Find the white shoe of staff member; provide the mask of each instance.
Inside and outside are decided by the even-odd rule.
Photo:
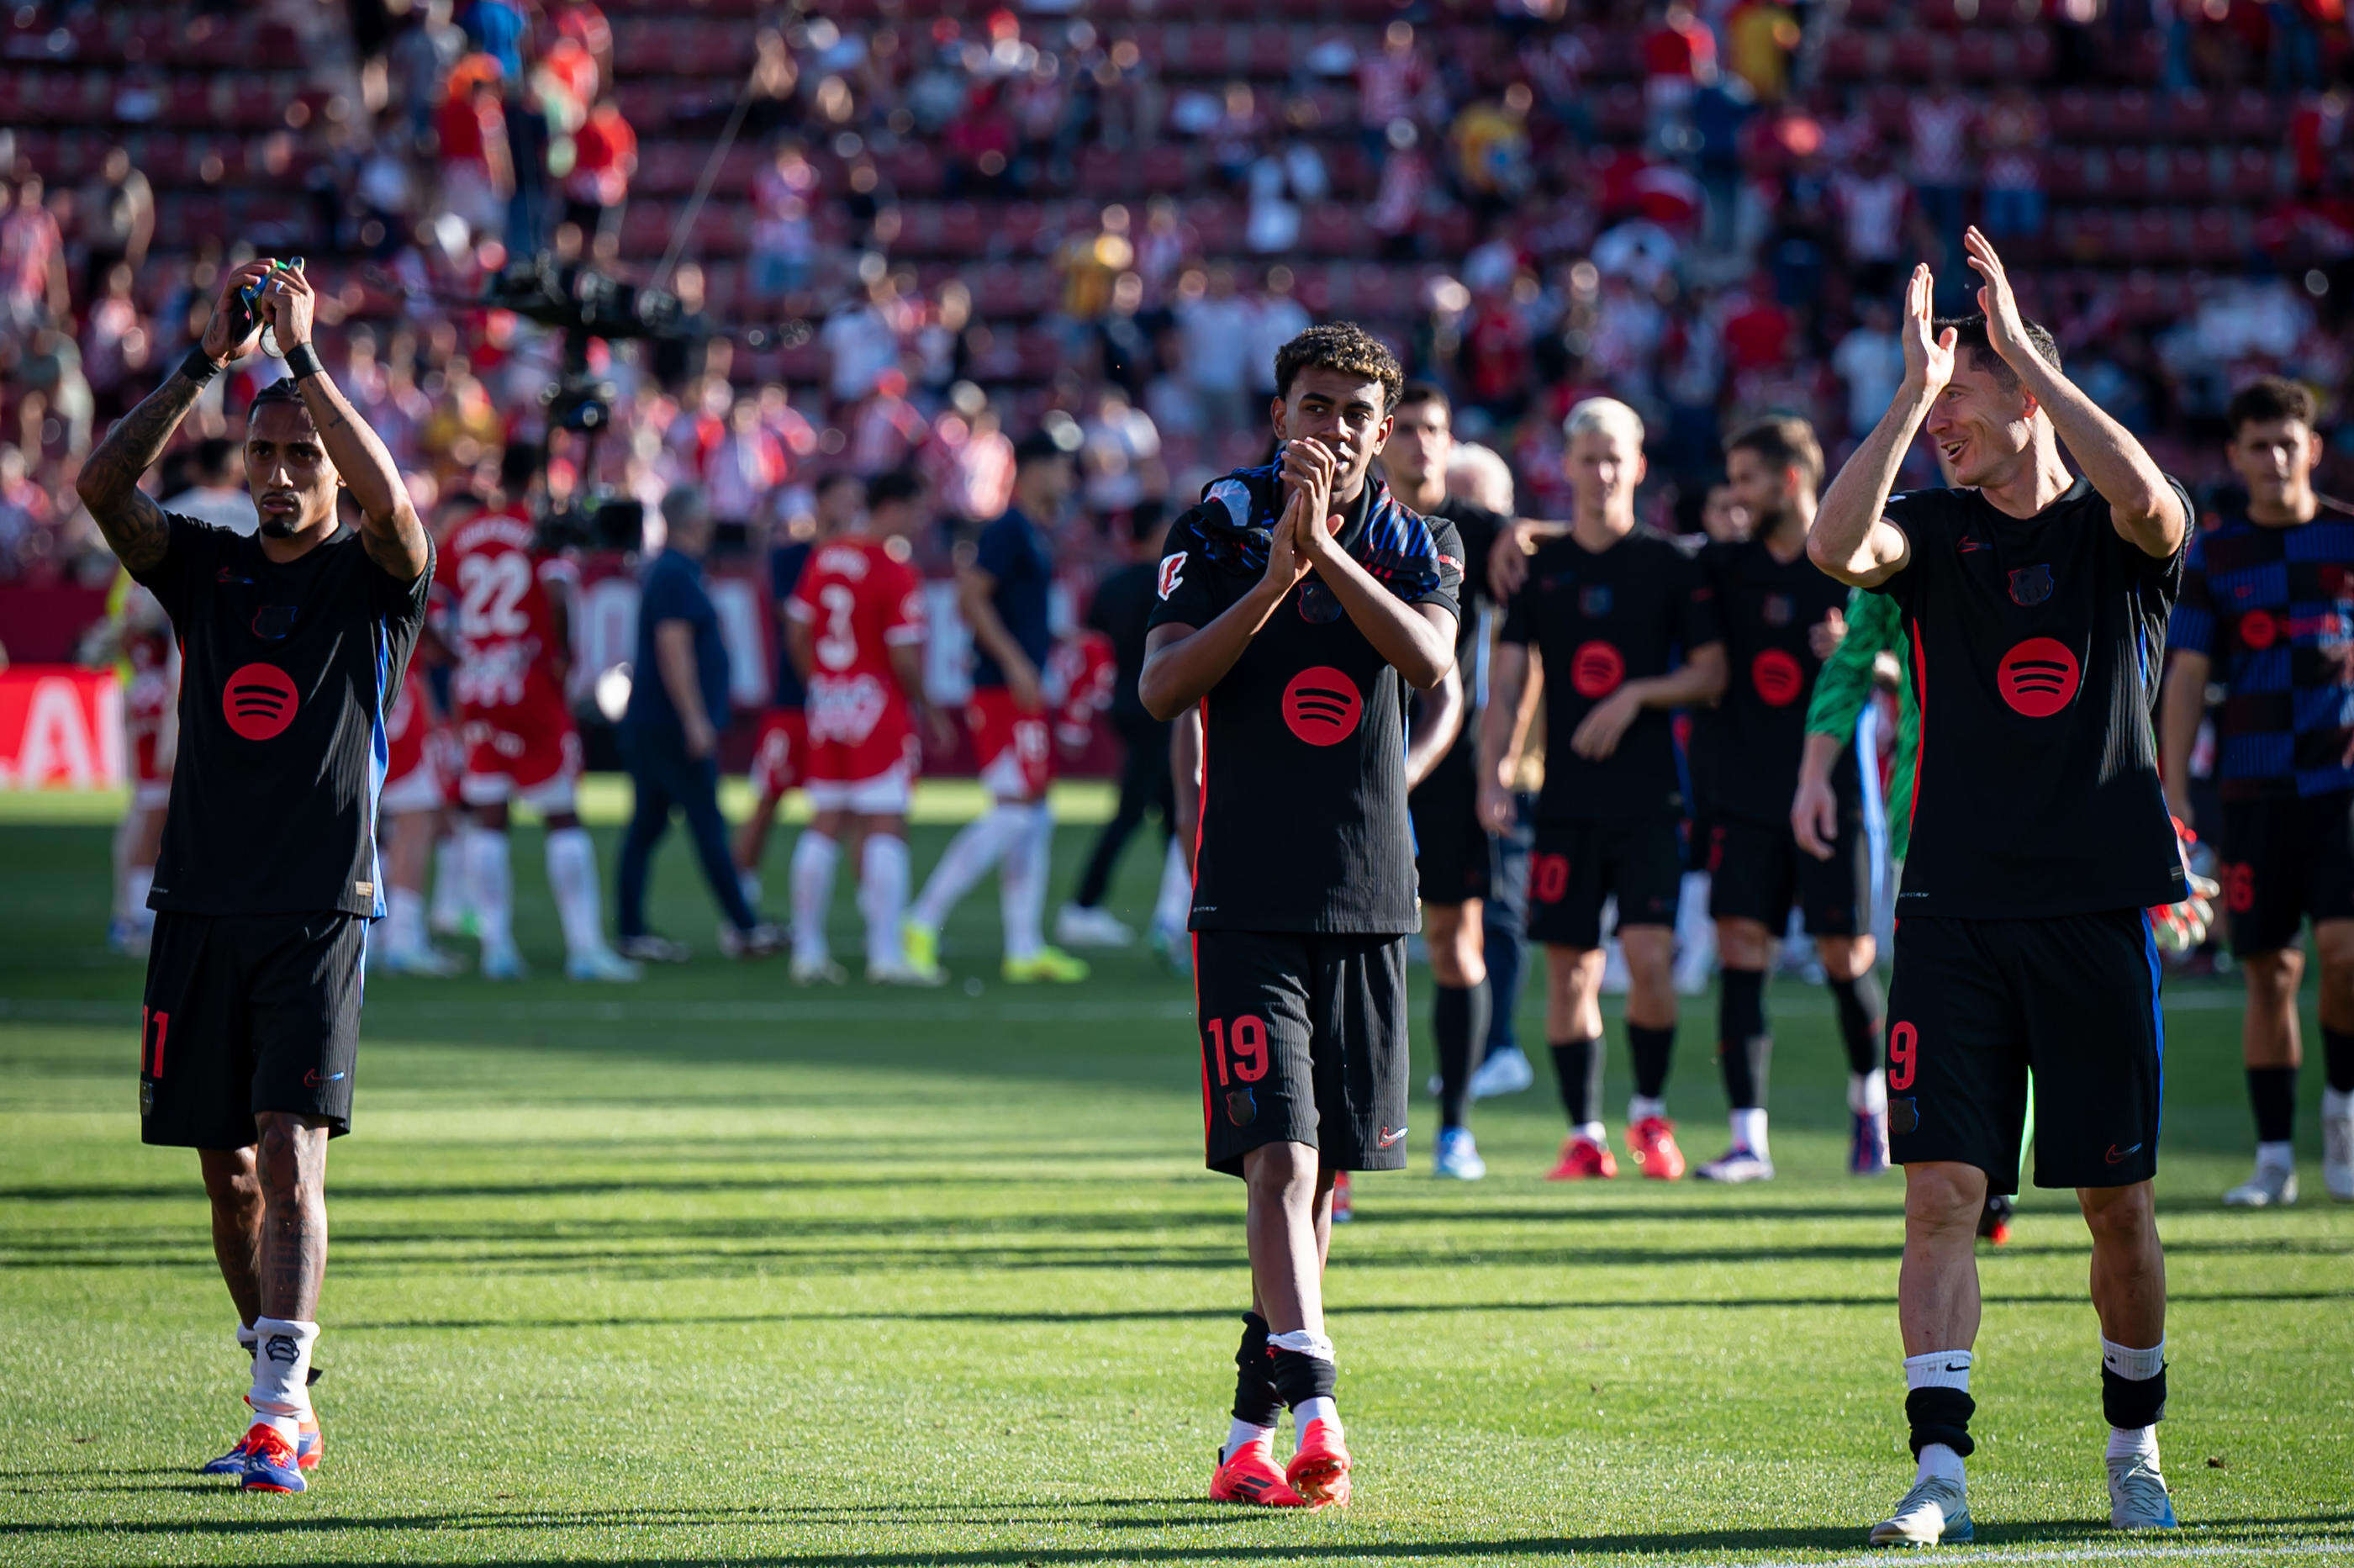
[[[1522,1092],[1532,1086],[1534,1080],[1533,1069],[1523,1052],[1516,1046],[1507,1046],[1490,1053],[1472,1074],[1469,1086],[1469,1097],[1473,1099],[1500,1097]]]
[[[2297,1178],[2293,1166],[2260,1160],[2250,1180],[2228,1191],[2221,1199],[2225,1206],[2251,1208],[2285,1207],[2295,1204],[2298,1194]]]
[[[1133,931],[1103,907],[1066,904],[1058,910],[1055,928],[1057,944],[1066,948],[1118,948],[1131,946],[1136,938]]]
[[[2354,1093],[2324,1089],[2321,1121],[2323,1140],[2322,1168],[2326,1190],[2334,1200],[2354,1202]]]

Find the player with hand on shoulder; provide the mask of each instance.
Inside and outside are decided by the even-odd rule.
[[[1550,1180],[1608,1178],[1617,1174],[1601,1119],[1603,903],[1615,895],[1631,984],[1625,1012],[1636,1087],[1628,1110],[1627,1148],[1645,1177],[1675,1181],[1686,1169],[1663,1103],[1678,1014],[1670,967],[1683,857],[1679,831],[1685,806],[1670,723],[1672,709],[1715,703],[1726,683],[1723,641],[1711,590],[1690,546],[1637,524],[1634,498],[1645,472],[1642,420],[1629,406],[1596,397],[1573,407],[1565,422],[1574,509],[1570,530],[1544,541],[1529,558],[1500,631],[1481,729],[1479,810],[1490,832],[1506,832],[1515,819],[1511,783],[1524,731],[1519,717],[1527,686],[1538,683],[1544,699],[1545,769],[1531,866],[1527,937],[1546,948],[1546,1025],[1570,1132]]]
[[[466,867],[482,943],[481,973],[493,980],[519,980],[526,971],[512,930],[513,881],[509,850],[510,803],[519,801],[544,814],[546,872],[567,947],[566,976],[577,981],[635,981],[642,970],[606,945],[595,847],[576,810],[583,754],[566,696],[576,575],[569,562],[539,549],[529,502],[539,478],[540,449],[517,441],[504,450],[497,500],[449,531],[440,556],[436,583],[451,607],[449,624],[458,662],[451,688],[467,751],[459,791],[473,820],[466,833]]]
[[[2254,1173],[2222,1197],[2230,1207],[2271,1207],[2295,1202],[2297,1194],[2293,1135],[2301,1046],[2298,997],[2306,965],[2298,931],[2309,916],[2320,969],[2318,1006],[2327,1081],[2322,1097],[2324,1185],[2334,1199],[2354,1201],[2354,677],[2345,653],[2354,636],[2345,585],[2354,579],[2354,508],[2316,494],[2312,478],[2323,450],[2312,393],[2295,382],[2267,376],[2239,390],[2227,407],[2230,464],[2248,492],[2244,509],[2193,539],[2173,620],[2162,726],[2164,776],[2174,817],[2214,836],[2232,948],[2245,972],[2243,1052],[2258,1143]],[[2216,711],[2221,822],[2194,824],[2189,792],[2190,761],[2211,681],[2220,680],[2226,696]]]
[[[1169,531],[1140,690],[1147,710],[1164,721],[1199,709],[1204,767],[1192,916],[1208,1166],[1244,1180],[1253,1302],[1238,1352],[1235,1402],[1211,1488],[1212,1499],[1288,1507],[1347,1503],[1352,1464],[1335,1404],[1335,1348],[1325,1331],[1322,1288],[1336,1180],[1343,1171],[1403,1169],[1407,1158],[1405,938],[1418,924],[1406,795],[1405,691],[1435,689],[1452,669],[1463,549],[1451,524],[1416,515],[1369,470],[1390,433],[1403,378],[1392,352],[1352,323],[1329,323],[1300,334],[1278,351],[1271,415],[1278,461],[1216,480]],[[1278,1469],[1271,1444],[1286,1405],[1299,1428],[1295,1456]]]
[[[840,983],[847,977],[827,949],[826,924],[836,866],[846,850],[857,853],[861,869],[860,907],[865,920],[867,980],[884,984],[938,985],[944,980],[937,969],[911,965],[902,947],[901,926],[909,881],[907,818],[920,758],[919,725],[928,723],[943,747],[953,738],[923,694],[926,607],[907,536],[921,522],[922,483],[908,471],[880,474],[865,485],[864,513],[814,548],[786,606],[788,652],[804,684],[808,734],[805,783],[814,815],[795,843],[790,871],[793,917],[791,978],[798,984]]]
[[[2158,662],[2189,536],[2189,497],[2139,444],[2062,375],[2051,334],[2022,318],[1999,257],[1975,228],[1964,246],[1980,281],[1978,315],[1935,323],[1929,270],[1917,267],[1908,286],[1903,379],[1895,400],[1826,493],[1808,548],[1819,567],[1850,585],[1882,588],[1903,610],[1922,724],[1911,839],[1899,900],[1887,1046],[1891,1156],[1906,1172],[1905,1245],[1897,1289],[1915,1481],[1893,1513],[1871,1531],[1873,1543],[1925,1544],[1972,1537],[1964,1461],[1972,1449],[1969,1383],[1980,1313],[1974,1238],[1987,1192],[2015,1192],[2032,1068],[2037,1185],[2073,1189],[2092,1236],[2091,1295],[2098,1319],[2112,1523],[2123,1530],[2174,1526],[2155,1437],[2166,1400],[2164,1267],[2152,1197],[2161,1096],[2160,968],[2147,910],[2185,897],[2189,881],[2159,781],[2154,726]],[[1907,448],[1925,428],[1946,466],[1953,486],[1890,496]]]
[[[367,924],[386,913],[375,840],[387,717],[424,621],[434,549],[388,453],[325,372],[312,342],[314,295],[300,267],[260,259],[231,270],[198,344],[90,453],[76,488],[112,551],[168,613],[183,655],[179,747],[150,905],[157,913],[140,1022],[142,1140],[196,1150],[212,1210],[212,1238],[251,1368],[245,1435],[205,1472],[235,1476],[248,1491],[302,1491],[322,1446],[308,1388],[327,1244],[323,1186],[328,1139],[349,1130]],[[266,324],[284,355],[287,376],[260,388],[248,410],[245,458],[260,527],[252,537],[163,511],[137,484],[220,370],[256,350]],[[361,523],[344,526],[337,503],[347,491]]]

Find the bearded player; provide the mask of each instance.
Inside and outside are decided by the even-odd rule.
[[[1390,350],[1352,323],[1311,327],[1278,352],[1271,413],[1278,461],[1218,480],[1170,530],[1139,694],[1153,716],[1167,721],[1199,705],[1204,764],[1192,919],[1208,1166],[1243,1179],[1254,1299],[1238,1351],[1235,1401],[1210,1491],[1214,1499],[1295,1507],[1348,1502],[1352,1460],[1337,1411],[1335,1346],[1325,1331],[1321,1288],[1338,1174],[1403,1168],[1407,1159],[1405,938],[1417,923],[1405,759],[1405,692],[1436,688],[1453,667],[1462,547],[1452,525],[1409,512],[1369,470],[1390,433],[1403,377]],[[1278,1468],[1271,1446],[1284,1407],[1293,1411],[1299,1442],[1288,1466]]]
[[[583,755],[565,696],[575,575],[568,563],[538,548],[527,502],[540,466],[537,448],[512,442],[502,458],[500,502],[451,528],[440,555],[436,588],[449,604],[449,630],[458,656],[452,692],[467,751],[459,791],[473,820],[466,836],[465,865],[480,927],[482,977],[498,981],[522,979],[526,969],[512,934],[513,881],[508,836],[511,803],[522,802],[544,815],[546,868],[567,949],[566,975],[576,981],[631,981],[641,978],[638,965],[615,954],[605,943],[595,847],[576,810]]]
[[[857,853],[860,868],[860,907],[865,922],[865,977],[872,983],[928,985],[942,982],[938,969],[910,966],[902,946],[901,923],[909,884],[907,819],[920,754],[918,724],[929,712],[923,692],[926,606],[907,535],[918,524],[922,486],[913,474],[904,471],[880,475],[866,485],[864,514],[814,547],[786,604],[787,648],[806,693],[806,786],[814,816],[796,842],[790,868],[793,917],[791,977],[797,984],[840,983],[847,977],[828,951],[826,926],[836,868],[844,853]]]
[[[389,709],[423,624],[434,549],[387,451],[326,375],[312,342],[313,292],[299,270],[260,260],[231,271],[197,346],[90,454],[76,488],[111,549],[168,613],[183,654],[179,750],[150,906],[158,911],[140,1021],[142,1140],[196,1149],[211,1207],[214,1246],[251,1365],[247,1432],[207,1472],[235,1475],[249,1491],[302,1491],[321,1447],[308,1388],[327,1244],[323,1183],[328,1139],[350,1129],[366,925],[385,913],[374,835]],[[215,376],[257,346],[265,323],[284,352],[287,375],[259,391],[248,411],[246,460],[261,529],[250,537],[162,511],[137,485]],[[341,524],[337,501],[346,491],[362,522],[356,531]]]
[[[2354,580],[2354,509],[2316,494],[2312,476],[2323,449],[2312,394],[2300,385],[2267,376],[2239,390],[2227,407],[2230,464],[2248,493],[2244,509],[2193,540],[2173,621],[2163,730],[2169,807],[2190,825],[2189,762],[2211,679],[2227,694],[2217,713],[2221,821],[2203,826],[2217,838],[2232,950],[2245,972],[2243,1055],[2258,1142],[2254,1172],[2222,1198],[2232,1207],[2285,1206],[2298,1196],[2293,1138],[2301,1044],[2297,1000],[2306,966],[2299,928],[2311,916],[2320,974],[2318,1010],[2327,1079],[2322,1099],[2325,1186],[2334,1199],[2354,1201],[2354,683],[2346,654],[2354,634],[2347,599]]]
[[[1911,842],[1899,897],[1887,1053],[1892,1157],[1906,1177],[1905,1244],[1897,1287],[1915,1482],[1872,1542],[1919,1545],[1972,1537],[1964,1461],[1972,1450],[1970,1381],[1981,1308],[1973,1242],[1987,1192],[2015,1192],[2031,1067],[2036,1184],[2074,1189],[2092,1237],[2091,1292],[2099,1324],[2111,1521],[2121,1529],[2173,1527],[2156,1436],[2166,1397],[2164,1267],[2152,1197],[2162,1086],[2158,952],[2147,910],[2185,898],[2189,879],[2159,783],[2154,720],[2158,662],[2189,535],[2189,498],[2133,438],[2062,375],[2051,334],[2022,318],[1994,248],[1973,228],[1964,247],[1981,281],[1978,316],[1937,324],[1928,269],[1912,275],[1899,396],[1827,492],[1808,549],[1818,566],[1843,581],[1888,592],[1903,610],[1922,727]],[[1889,495],[1907,448],[1925,427],[1948,466],[1954,487]]]

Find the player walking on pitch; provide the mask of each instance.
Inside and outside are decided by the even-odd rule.
[[[434,550],[387,450],[325,374],[312,345],[313,292],[298,268],[257,260],[230,273],[198,346],[91,454],[77,490],[119,559],[164,605],[184,650],[179,752],[151,902],[158,913],[141,1017],[143,1141],[198,1149],[217,1254],[251,1360],[251,1426],[206,1473],[237,1474],[247,1490],[301,1491],[322,1447],[307,1390],[326,1248],[323,1177],[328,1139],[349,1129],[366,923],[385,914],[374,834],[387,718],[423,621]],[[136,487],[214,375],[255,348],[265,323],[285,352],[288,376],[258,392],[248,414],[246,461],[261,524],[255,538],[165,513]],[[363,521],[355,533],[338,522],[338,492],[348,489]]]
[[[1522,696],[1530,681],[1541,683],[1545,719],[1545,769],[1529,880],[1528,938],[1546,947],[1546,1026],[1570,1130],[1551,1180],[1609,1179],[1617,1173],[1601,1123],[1603,904],[1615,894],[1631,983],[1625,1017],[1636,1082],[1626,1128],[1628,1151],[1646,1178],[1678,1180],[1686,1169],[1663,1103],[1678,1013],[1670,966],[1683,858],[1678,828],[1684,806],[1670,731],[1670,709],[1715,702],[1726,682],[1723,636],[1709,586],[1689,547],[1637,524],[1634,497],[1644,474],[1642,420],[1629,406],[1597,397],[1576,404],[1565,420],[1574,509],[1570,531],[1539,545],[1505,615],[1481,726],[1479,810],[1490,832],[1511,830]]]
[[[1200,705],[1204,767],[1192,916],[1208,1166],[1245,1179],[1253,1301],[1239,1350],[1233,1420],[1211,1487],[1212,1499],[1288,1507],[1347,1502],[1351,1461],[1335,1404],[1335,1349],[1324,1330],[1321,1292],[1335,1176],[1348,1171],[1403,1169],[1407,1160],[1405,938],[1417,923],[1405,766],[1404,687],[1435,688],[1452,668],[1462,549],[1452,525],[1408,512],[1367,471],[1389,435],[1403,378],[1392,353],[1352,323],[1315,326],[1278,350],[1272,418],[1278,461],[1220,479],[1170,530],[1140,690],[1147,709],[1164,721]],[[1287,1404],[1298,1424],[1298,1449],[1283,1469],[1273,1459],[1273,1432]]]
[[[2099,1320],[2112,1524],[2125,1529],[2174,1526],[2155,1436],[2165,1404],[2164,1270],[2152,1194],[2160,1107],[2163,1034],[2158,951],[2147,910],[2187,896],[2187,874],[2158,779],[2155,672],[2188,538],[2189,498],[2129,435],[2062,375],[2051,334],[2022,318],[1996,251],[1974,228],[1964,237],[1982,312],[1952,323],[1933,323],[1931,273],[1916,267],[1908,288],[1904,377],[1896,400],[1825,493],[1808,554],[1834,577],[1890,593],[1905,615],[1922,727],[1909,856],[1899,898],[1887,1050],[1892,1159],[1906,1170],[1905,1245],[1897,1289],[1916,1479],[1893,1513],[1870,1532],[1873,1544],[1925,1544],[1972,1537],[1963,1461],[1971,1451],[1969,1378],[1981,1309],[1973,1242],[1986,1191],[2015,1191],[2030,1066],[2037,1097],[2036,1183],[2074,1189],[2092,1236],[2091,1295]],[[1956,485],[1890,497],[1907,448],[1925,425]],[[2073,480],[2059,453],[2062,443],[2084,472]]]
[[[2193,539],[2173,623],[2162,736],[2169,805],[2190,825],[2189,765],[2211,673],[2220,671],[2227,696],[2217,711],[2221,821],[2214,825],[2233,953],[2243,961],[2247,989],[2243,1045],[2258,1140],[2255,1171],[2222,1199],[2234,1208],[2292,1204],[2297,1196],[2293,1136],[2301,1044],[2297,999],[2306,965],[2298,928],[2310,914],[2320,969],[2319,1012],[2327,1078],[2322,1103],[2325,1185],[2333,1198],[2354,1201],[2354,687],[2345,652],[2354,635],[2343,585],[2354,579],[2354,510],[2315,494],[2311,478],[2323,449],[2311,393],[2293,382],[2266,376],[2240,390],[2227,408],[2230,463],[2249,492],[2245,513]]]
[[[1719,1053],[1732,1122],[1731,1149],[1697,1172],[1706,1179],[1738,1183],[1774,1176],[1765,1105],[1771,1038],[1763,1001],[1767,965],[1794,904],[1817,944],[1850,1065],[1849,1106],[1855,1121],[1849,1168],[1860,1175],[1886,1170],[1884,1085],[1878,1072],[1882,1022],[1868,899],[1870,874],[1861,779],[1851,744],[1840,756],[1829,856],[1801,853],[1790,813],[1799,779],[1808,703],[1819,672],[1842,635],[1848,591],[1805,558],[1823,466],[1819,446],[1806,421],[1787,416],[1763,419],[1736,432],[1725,444],[1729,489],[1757,521],[1748,538],[1711,544],[1702,554],[1725,635],[1729,682],[1716,720],[1723,766],[1715,778],[1707,863],[1721,974]]]

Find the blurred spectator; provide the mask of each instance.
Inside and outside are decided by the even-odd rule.
[[[21,333],[46,320],[64,320],[71,308],[59,226],[44,203],[44,184],[38,174],[27,174],[16,182],[14,203],[0,218],[0,309],[5,312],[5,326]]]
[[[1897,318],[1894,305],[1885,298],[1869,295],[1860,302],[1861,321],[1840,340],[1830,357],[1830,366],[1846,389],[1845,409],[1850,439],[1859,440],[1876,424],[1896,395],[1904,373],[1903,345],[1895,329]]]
[[[1410,123],[1431,79],[1428,69],[1416,52],[1414,26],[1403,19],[1387,24],[1380,50],[1366,57],[1357,69],[1361,132],[1367,154],[1381,157],[1389,146],[1390,126],[1400,122]]]
[[[931,477],[947,517],[956,524],[978,524],[1002,514],[1011,501],[1014,461],[1013,442],[1002,433],[997,416],[978,387],[964,381],[951,392],[951,409],[935,423],[922,466]]]
[[[421,143],[433,125],[433,108],[441,101],[443,81],[467,48],[464,31],[452,23],[451,0],[422,0],[411,7],[408,25],[394,38],[387,50],[387,69],[395,101],[406,106],[408,135],[412,143]]]
[[[1160,436],[1149,415],[1133,405],[1119,388],[1107,387],[1097,394],[1093,410],[1082,419],[1079,463],[1084,504],[1099,519],[1128,514],[1145,499],[1150,482],[1159,477]]]
[[[106,274],[103,290],[86,308],[80,348],[83,371],[90,383],[96,409],[110,418],[122,412],[133,401],[124,384],[126,378],[145,369],[151,348],[141,313],[132,295],[133,274],[130,262],[116,262]]]
[[[497,456],[504,442],[504,424],[488,391],[462,360],[453,360],[442,368],[442,387],[419,435],[420,447],[441,476],[466,475]]]
[[[1129,236],[1130,216],[1127,207],[1114,203],[1101,209],[1095,226],[1079,228],[1056,251],[1053,264],[1061,280],[1060,309],[1065,322],[1082,330],[1100,322],[1109,308],[1116,277],[1132,265],[1136,255]]]
[[[502,122],[513,170],[513,188],[509,195],[504,235],[510,254],[530,256],[545,248],[549,224],[547,183],[552,131],[546,105],[526,79],[506,78],[501,100]]]
[[[494,79],[477,74],[459,83],[447,97],[436,117],[442,206],[477,236],[497,236],[504,231],[508,199],[514,188],[514,176],[506,132],[504,107]]]
[[[1175,317],[1182,344],[1177,376],[1192,398],[1201,430],[1213,437],[1222,437],[1253,423],[1248,400],[1254,308],[1236,290],[1232,268],[1219,266],[1205,277],[1193,272],[1181,281]]]
[[[1293,295],[1295,279],[1289,267],[1278,266],[1268,269],[1254,296],[1248,301],[1248,327],[1244,346],[1244,364],[1251,393],[1261,401],[1275,395],[1274,361],[1278,349],[1313,324],[1310,316]]]
[[[242,535],[251,535],[259,530],[259,517],[247,483],[242,448],[228,439],[215,437],[198,441],[188,465],[188,487],[161,502],[165,512],[189,516]]]
[[[17,362],[11,378],[23,394],[19,403],[20,445],[28,450],[43,450],[53,440],[63,453],[80,454],[88,450],[95,411],[91,389],[83,371],[80,354],[73,339],[62,329],[44,326],[33,332],[27,351]],[[52,420],[58,427],[54,433],[46,428]]]
[[[617,246],[622,207],[639,158],[636,134],[610,98],[599,101],[573,137],[574,164],[563,182],[565,221],[578,227],[592,255],[601,259]]]
[[[837,404],[854,403],[871,394],[884,372],[896,366],[899,349],[893,308],[896,292],[887,274],[878,266],[864,295],[849,295],[819,332],[819,342],[829,358],[829,393]]]
[[[814,241],[811,206],[819,187],[818,174],[797,140],[780,139],[753,181],[752,198],[754,220],[751,231],[752,283],[757,298],[770,302],[808,286]]]
[[[1835,175],[1830,186],[1842,226],[1842,248],[1850,268],[1850,276],[1857,297],[1891,297],[1896,286],[1915,216],[1907,183],[1894,172],[1884,151],[1875,144],[1860,155],[1853,169]]]
[[[759,404],[749,397],[737,399],[729,412],[726,432],[711,452],[703,474],[711,516],[721,524],[744,524],[753,519],[774,491],[783,485],[791,469],[782,440],[761,424]]]
[[[1670,124],[1683,116],[1696,90],[1716,76],[1716,45],[1713,34],[1698,18],[1686,0],[1668,0],[1640,41],[1648,132],[1654,143],[1661,143]]]
[[[2046,140],[2045,120],[2039,105],[2022,86],[2015,83],[2000,88],[1980,121],[1980,143],[1984,150],[1985,185],[1982,221],[1986,232],[1994,239],[2041,235],[2043,226],[2043,198],[2039,156]]]
[[[82,291],[86,296],[97,296],[112,267],[126,262],[135,270],[143,265],[155,228],[154,196],[145,176],[133,167],[125,147],[110,147],[80,204],[80,238],[83,250]]]
[[[503,75],[510,79],[521,76],[523,69],[522,48],[527,26],[520,8],[509,0],[470,0],[458,19],[472,48],[494,60]]]
[[[1742,81],[1758,102],[1768,105],[1779,103],[1787,89],[1791,60],[1802,39],[1794,11],[1777,0],[1737,0],[1723,24],[1726,37],[1725,62],[1730,74]]]
[[[45,537],[53,522],[55,508],[50,495],[29,476],[27,456],[16,444],[0,444],[0,576],[8,576],[48,550]]]
[[[1913,180],[1921,215],[1939,250],[1932,261],[1941,274],[1961,269],[1960,236],[1965,226],[1967,188],[1978,117],[1975,105],[1956,89],[1946,56],[1935,56],[1928,90],[1909,95],[1906,107]]]

